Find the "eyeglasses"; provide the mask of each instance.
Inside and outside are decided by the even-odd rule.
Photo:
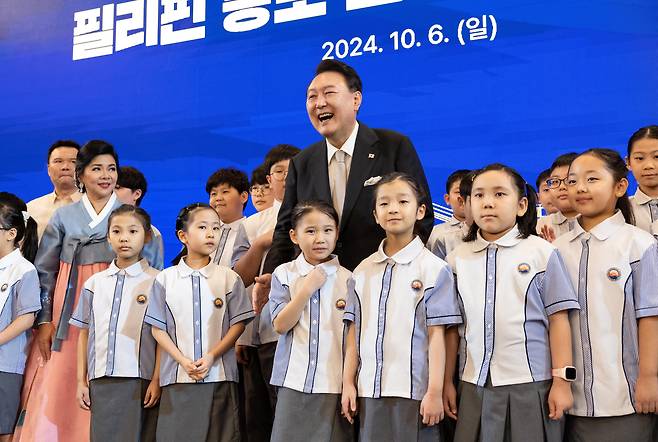
[[[273,177],[278,181],[284,181],[288,174],[288,170],[276,170],[269,174],[269,175]]]
[[[568,181],[568,177],[564,177],[566,178],[549,178],[546,182],[548,188],[552,189],[556,189],[560,187],[562,183],[564,183],[566,187],[568,184],[567,179]]]
[[[270,186],[268,185],[254,185],[250,187],[250,193],[255,194],[259,193],[263,195],[264,195],[270,192]]]

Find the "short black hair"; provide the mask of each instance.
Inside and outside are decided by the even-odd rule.
[[[464,169],[460,169],[451,173],[448,178],[446,182],[446,194],[449,194],[451,188],[455,182],[460,181],[467,175],[470,173],[470,170]]]
[[[279,144],[272,148],[266,155],[264,163],[266,174],[270,174],[271,167],[278,162],[291,159],[301,151],[300,149],[292,145],[286,144]]]
[[[355,69],[343,62],[333,59],[328,59],[320,62],[315,71],[315,77],[325,72],[337,72],[343,76],[350,91],[355,92],[362,92],[362,81]]]
[[[47,163],[49,163],[50,159],[51,156],[54,150],[61,147],[66,147],[73,148],[79,151],[80,149],[80,145],[76,142],[72,140],[57,140],[49,147],[47,155]]]
[[[541,191],[541,184],[546,182],[550,177],[552,169],[546,169],[539,174],[536,181],[536,189],[538,193]]]
[[[563,154],[557,157],[552,164],[550,168],[550,173],[552,174],[554,170],[559,167],[570,166],[573,161],[579,154],[574,152]]]
[[[142,192],[140,198],[136,201],[136,205],[140,206],[143,199],[147,191],[147,182],[145,177],[142,172],[135,168],[130,166],[124,166],[120,168],[117,181],[117,186],[131,189],[132,191],[141,190]]]
[[[228,184],[229,186],[234,188],[241,194],[245,192],[249,194],[249,181],[245,172],[234,168],[222,168],[217,170],[208,178],[205,189],[209,196],[213,188],[223,184]],[[246,201],[242,207],[246,207]]]
[[[460,184],[459,192],[461,197],[466,201],[467,198],[470,197],[473,181],[475,177],[479,171],[477,170],[472,170],[461,179]]]
[[[76,160],[75,172],[76,178],[76,184],[81,191],[85,193],[85,191],[79,179],[84,170],[97,156],[104,155],[109,155],[113,157],[118,171],[119,169],[119,161],[118,154],[112,145],[105,141],[101,140],[91,140],[79,149]]]
[[[251,176],[250,186],[259,185],[265,185],[269,184],[267,180],[267,176],[268,172],[265,168],[264,164],[261,165],[254,169]]]

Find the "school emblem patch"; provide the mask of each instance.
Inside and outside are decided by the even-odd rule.
[[[7,290],[8,286],[8,284],[7,283],[3,284],[0,288],[0,292],[1,291],[3,292]]]
[[[344,299],[340,298],[335,302],[336,309],[340,310],[344,310],[346,306],[346,302]]]
[[[218,297],[219,298],[215,298],[214,303],[215,307],[217,308],[221,308],[223,305],[223,301],[222,299]]]
[[[609,280],[614,281],[618,281],[621,277],[621,272],[619,269],[615,268],[610,268],[607,272],[607,276]]]
[[[142,294],[141,294],[136,297],[136,302],[139,304],[144,304],[147,300],[147,299],[146,295]]]
[[[411,288],[416,291],[417,291],[421,290],[423,286],[422,281],[418,280],[414,280],[411,284]]]
[[[525,263],[520,263],[517,268],[518,272],[522,274],[526,274],[530,272],[531,268],[529,264]]]

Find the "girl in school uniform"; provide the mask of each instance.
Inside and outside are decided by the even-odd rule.
[[[239,276],[227,267],[212,263],[210,256],[217,247],[221,234],[220,218],[208,204],[196,203],[182,209],[176,220],[177,237],[186,246],[184,255],[177,264],[166,269],[157,276],[150,295],[145,321],[152,326],[152,334],[164,351],[160,367],[160,384],[163,388],[157,426],[157,441],[240,441],[238,406],[238,371],[235,357],[234,344],[254,314],[243,283]]]
[[[24,257],[19,249],[20,242],[35,243],[37,236],[37,224],[25,211],[19,210],[11,204],[0,202],[0,441],[7,442],[11,441],[19,410],[21,389],[29,339],[29,330],[32,326],[36,312],[40,311],[39,284],[36,269],[27,258],[34,259],[34,256]]]
[[[626,162],[634,176],[637,186],[635,194],[630,198],[636,226],[651,233],[656,234],[651,227],[654,222],[658,221],[658,125],[642,127],[632,134],[628,141]]]
[[[54,213],[40,241],[35,263],[40,279],[42,309],[35,320],[39,328],[28,359],[23,390],[23,424],[15,436],[16,441],[31,441],[85,440],[89,438],[90,412],[80,409],[76,396],[77,374],[77,353],[78,329],[70,326],[69,321],[76,305],[84,283],[90,276],[107,268],[115,256],[107,240],[107,221],[111,211],[121,205],[114,192],[117,180],[118,156],[113,146],[101,140],[91,140],[80,149],[76,161],[76,180],[83,195],[78,202],[62,207]],[[156,243],[150,242],[144,248],[157,247]],[[150,257],[158,253],[148,253]]]
[[[592,149],[579,155],[571,165],[567,182],[570,198],[580,214],[576,227],[554,243],[564,257],[582,309],[573,313],[571,323],[574,346],[574,359],[578,375],[573,387],[574,404],[568,415],[566,433],[568,441],[613,441],[622,440],[642,442],[651,440],[658,395],[658,266],[658,247],[652,235],[632,225],[633,215],[627,195],[626,165],[618,152],[606,149]]]
[[[454,372],[458,334],[460,338],[460,400],[457,408],[455,388],[450,381],[444,384],[444,398],[448,416],[457,419],[455,441],[561,441],[563,434],[563,414],[572,404],[570,380],[574,377],[568,309],[578,309],[578,302],[562,259],[555,247],[535,235],[537,218],[535,192],[514,169],[494,163],[477,172],[472,185],[470,201],[474,222],[463,244],[449,254],[447,259],[455,274],[457,291],[464,324],[448,331],[449,348],[454,350],[447,356],[446,379]]]
[[[279,266],[273,273],[270,300],[271,314],[274,330],[281,335],[275,355],[271,383],[279,387],[272,437],[273,442],[318,440],[329,441],[353,441],[353,430],[347,421],[341,417],[342,364],[343,360],[343,313],[345,309],[347,294],[347,281],[351,275],[350,271],[341,267],[337,256],[333,255],[338,233],[338,216],[333,206],[325,202],[311,201],[297,204],[292,213],[291,241],[301,248],[301,254],[293,261]]]
[[[392,173],[381,179],[374,191],[374,215],[378,223],[387,233],[378,250],[357,266],[348,282],[348,298],[344,316],[347,328],[342,399],[342,412],[351,423],[357,411],[357,396],[360,421],[360,439],[365,440],[438,440],[438,423],[443,417],[442,394],[445,356],[444,341],[444,325],[462,322],[453,286],[452,273],[446,263],[432,254],[415,233],[416,222],[423,219],[426,208],[421,202],[424,197],[420,188],[413,178],[403,173]]]
[[[117,257],[107,269],[93,275],[86,281],[79,301],[70,323],[80,329],[78,341],[78,377],[77,398],[82,409],[91,411],[91,439],[96,442],[120,440],[125,441],[155,441],[155,426],[157,419],[157,409],[153,409],[157,403],[160,395],[159,376],[159,356],[149,327],[144,321],[150,291],[157,272],[141,256],[145,241],[149,240],[152,234],[150,217],[143,209],[129,205],[123,205],[113,211],[108,220],[108,240]]]

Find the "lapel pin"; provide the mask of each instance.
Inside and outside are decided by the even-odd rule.
[[[335,307],[336,305],[336,309],[340,310],[344,310],[346,306],[346,302],[344,299],[340,298],[336,301]]]
[[[530,265],[526,263],[520,263],[517,268],[518,272],[522,274],[526,274],[529,273],[530,269]]]
[[[369,159],[371,159],[375,158],[375,154],[373,153],[369,153],[368,156]]]
[[[0,292],[1,291],[3,292],[7,290],[8,286],[8,284],[7,283],[3,284],[0,288]]]
[[[414,280],[411,284],[411,288],[416,291],[418,291],[422,289],[423,285],[421,281],[419,280]]]
[[[217,308],[221,308],[223,305],[223,301],[222,299],[218,297],[219,298],[215,298],[214,303],[215,307]]]
[[[141,294],[136,297],[136,302],[139,304],[143,304],[145,303],[147,299],[146,295],[142,294]]]
[[[607,277],[612,281],[616,281],[620,279],[621,275],[621,271],[619,269],[615,268],[610,268],[607,273]]]

